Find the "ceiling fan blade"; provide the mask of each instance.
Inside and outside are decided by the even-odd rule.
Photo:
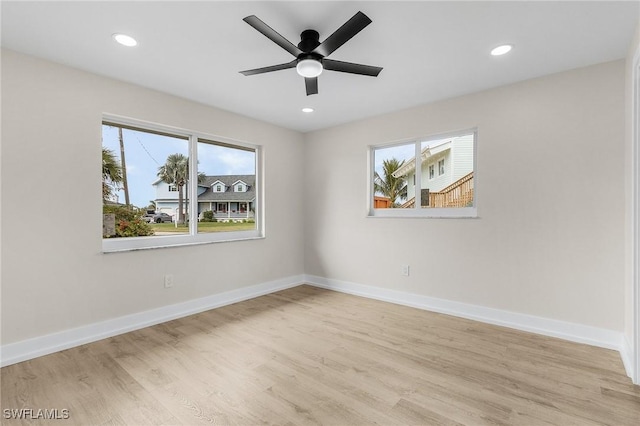
[[[319,93],[318,92],[318,81],[317,77],[306,77],[305,80],[305,84],[306,88],[307,96],[311,95]]]
[[[243,20],[278,45],[296,57],[303,53],[300,49],[285,38],[261,20],[254,15],[252,15],[244,18]]]
[[[324,69],[329,70],[362,75],[373,76],[377,76],[381,72],[383,68],[374,66],[353,63],[334,60],[328,59],[323,59],[323,65]]]
[[[240,73],[246,76],[254,75],[281,70],[292,68],[296,67],[297,60],[295,59],[288,63],[259,68],[250,70],[240,71]]]
[[[340,47],[372,22],[365,14],[359,11],[350,19],[313,50],[314,53],[317,53],[325,57],[327,56]]]

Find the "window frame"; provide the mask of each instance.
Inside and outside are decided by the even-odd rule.
[[[239,241],[265,238],[264,219],[264,146],[194,130],[186,129],[110,114],[102,114],[100,129],[104,123],[145,131],[183,138],[188,141],[189,163],[189,180],[197,183],[198,175],[198,161],[197,154],[199,141],[209,141],[241,149],[253,150],[255,154],[256,197],[255,202],[255,229],[244,231],[221,232],[211,233],[198,233],[197,197],[198,185],[189,185],[188,192],[188,207],[189,229],[188,234],[150,236],[119,238],[102,238],[102,252],[105,253],[184,246],[224,242]]]
[[[367,217],[374,218],[478,218],[478,173],[477,162],[478,140],[478,129],[474,128],[460,130],[420,137],[409,138],[402,140],[372,145],[368,145],[367,192]],[[419,159],[422,151],[421,145],[425,142],[473,134],[473,156],[474,190],[473,207],[441,208],[420,208],[420,191],[416,190],[416,201],[413,208],[374,208],[374,202],[375,191],[374,187],[375,163],[375,150],[393,147],[414,144],[415,150],[414,159]],[[421,182],[422,168],[416,164],[414,178],[416,182]]]

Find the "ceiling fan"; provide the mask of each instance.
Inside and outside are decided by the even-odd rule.
[[[301,40],[297,47],[254,15],[249,16],[243,19],[247,23],[278,45],[297,58],[290,62],[266,67],[242,71],[240,73],[247,76],[292,68],[297,68],[298,75],[304,76],[307,96],[318,93],[318,84],[317,79],[324,69],[329,70],[376,77],[384,68],[329,59],[325,58],[344,44],[372,22],[365,14],[359,11],[350,19],[321,43],[319,39],[319,33],[311,28],[301,32]]]

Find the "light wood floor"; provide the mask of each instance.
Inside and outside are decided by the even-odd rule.
[[[259,424],[392,425],[640,425],[640,387],[633,386],[625,374],[617,352],[310,287],[302,286],[3,368],[1,372],[1,408],[69,409],[69,419],[49,422],[56,425],[151,424],[178,424],[255,425]],[[2,418],[2,424],[21,424]],[[40,419],[30,424],[48,424]]]

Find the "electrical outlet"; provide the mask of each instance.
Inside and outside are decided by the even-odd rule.
[[[404,276],[409,276],[410,274],[410,266],[408,265],[402,265],[401,270],[401,274]]]
[[[172,274],[168,274],[164,276],[164,286],[165,288],[169,288],[173,287],[174,283],[174,278]]]

